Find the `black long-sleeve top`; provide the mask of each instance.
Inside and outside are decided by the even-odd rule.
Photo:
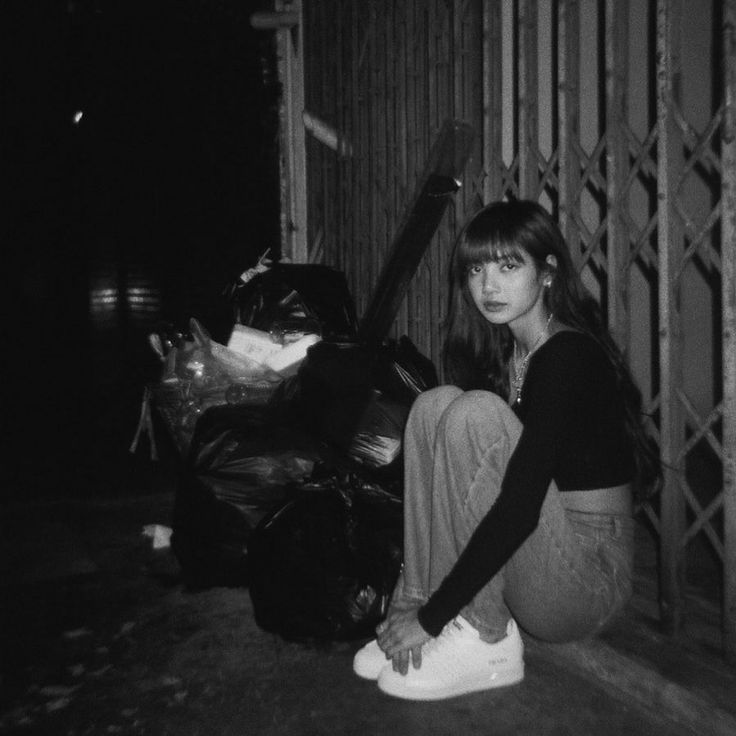
[[[560,491],[595,489],[629,483],[635,474],[633,451],[624,426],[623,400],[617,387],[613,369],[602,348],[590,337],[575,331],[562,331],[552,336],[531,356],[523,389],[522,402],[512,407],[524,426],[519,442],[509,460],[498,498],[476,529],[456,563],[439,588],[419,611],[420,625],[435,637],[498,571],[536,528],[545,496],[553,478]]]

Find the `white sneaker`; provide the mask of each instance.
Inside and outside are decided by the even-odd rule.
[[[417,669],[410,665],[408,673],[404,675],[394,671],[390,663],[382,668],[378,677],[378,686],[385,693],[401,698],[413,700],[435,700],[518,683],[524,679],[523,642],[514,620],[510,618],[505,639],[491,644],[482,641],[477,630],[464,618],[458,617],[447,625],[439,637],[430,641],[423,649],[421,667]]]
[[[364,679],[373,680],[377,680],[380,672],[389,662],[385,654],[378,645],[376,640],[374,639],[357,651],[353,660],[353,669],[356,674]]]

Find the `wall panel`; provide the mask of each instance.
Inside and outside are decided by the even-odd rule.
[[[706,2],[695,20],[679,0],[539,0],[385,0],[324,0],[303,3],[306,110],[335,128],[344,145],[333,151],[312,138],[307,141],[308,235],[311,257],[345,270],[360,313],[364,312],[402,217],[415,192],[432,143],[446,118],[462,119],[475,127],[476,141],[459,192],[430,245],[396,321],[394,335],[406,334],[439,365],[446,300],[446,265],[455,235],[471,211],[494,199],[523,196],[540,200],[558,218],[586,284],[601,302],[612,332],[633,365],[666,467],[664,491],[640,511],[661,544],[663,620],[676,632],[686,614],[688,597],[703,581],[692,574],[691,551],[709,558],[721,575],[707,594],[723,598],[727,653],[736,653],[736,541],[734,333],[734,267],[736,203],[734,196],[734,0]]]

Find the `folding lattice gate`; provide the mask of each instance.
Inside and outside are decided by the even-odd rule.
[[[464,119],[477,130],[475,149],[454,206],[437,233],[396,322],[396,334],[406,334],[437,361],[446,294],[445,265],[456,230],[471,210],[492,199],[521,197],[541,200],[559,219],[586,282],[603,303],[613,335],[626,350],[646,398],[665,467],[665,486],[659,498],[643,511],[661,542],[660,595],[664,622],[676,632],[692,580],[685,574],[695,545],[707,547],[719,572],[716,593],[722,596],[726,653],[736,657],[736,140],[736,0],[689,2],[678,0],[311,0],[304,0],[299,40],[303,40],[305,106],[310,119],[330,131],[328,147],[311,137],[306,141],[308,240],[310,255],[345,271],[362,312],[436,133],[446,118]],[[691,466],[701,463],[717,473],[696,482]],[[299,3],[284,1],[281,8],[300,11]]]

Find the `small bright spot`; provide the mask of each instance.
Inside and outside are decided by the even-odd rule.
[[[80,110],[81,111],[76,111],[73,116],[73,122],[76,126],[77,125],[79,124],[82,118],[84,113]]]

